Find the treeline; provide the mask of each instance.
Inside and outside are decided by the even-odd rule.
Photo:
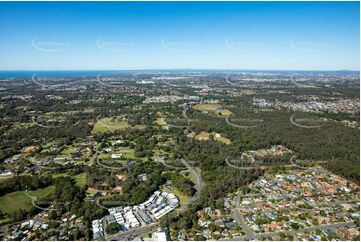
[[[65,125],[60,128],[45,128],[35,125],[31,127],[27,127],[11,129],[6,132],[2,132],[0,135],[0,149],[3,151],[0,151],[0,162],[13,155],[19,153],[22,148],[30,145],[34,145],[34,141],[41,141],[57,139],[64,139],[73,140],[77,138],[85,138],[90,132],[92,128],[88,123],[84,122],[80,122],[76,125],[72,124]]]
[[[81,92],[77,91],[48,90],[44,91],[35,85],[26,85],[30,88],[24,88],[23,86],[13,87],[8,90],[9,94],[18,95],[34,95],[30,100],[21,100],[13,99],[7,100],[1,108],[0,119],[0,162],[20,152],[23,147],[55,139],[68,138],[83,138],[91,133],[92,127],[91,122],[96,120],[99,115],[103,117],[110,117],[115,115],[119,115],[119,110],[126,112],[132,112],[132,106],[141,103],[144,98],[135,96],[124,96],[120,97],[115,93],[102,94],[92,88]],[[55,116],[63,117],[59,125],[62,128],[46,128],[35,125],[31,119],[39,117],[39,123],[46,125],[47,123],[41,121],[41,117],[48,112],[55,112]],[[141,124],[150,122],[152,118],[150,115],[139,115],[135,118],[134,123]],[[35,111],[35,114],[30,114],[21,109],[25,105],[29,111]],[[59,96],[61,99],[50,99],[49,95]],[[84,110],[92,108],[92,112],[84,112]],[[65,112],[57,116],[56,112]],[[77,112],[67,114],[70,110]]]
[[[163,172],[165,168],[161,165],[153,162],[147,161],[145,162],[138,162],[130,168],[127,174],[127,178],[122,185],[123,185],[123,194],[118,197],[120,201],[132,204],[139,204],[147,200],[161,185],[165,184],[168,179],[168,174]],[[139,176],[145,174],[147,179],[144,182]]]
[[[85,190],[80,188],[76,185],[75,180],[70,177],[61,177],[56,179],[55,183],[55,189],[51,198],[52,202],[53,209],[49,213],[49,218],[53,220],[58,221],[62,216],[64,214],[69,212],[83,218],[82,222],[85,226],[78,230],[73,234],[69,236],[74,240],[77,240],[84,237],[87,241],[92,239],[91,225],[91,221],[102,217],[108,212],[94,202],[88,202],[84,200],[85,196]]]
[[[165,184],[169,177],[169,173],[163,173],[165,167],[152,161],[139,161],[125,168],[113,170],[97,166],[85,168],[87,175],[87,184],[88,186],[100,189],[112,189],[117,186],[122,187],[122,193],[118,194],[115,192],[111,192],[113,196],[106,200],[109,201],[115,201],[122,204],[127,205],[139,204],[147,200],[161,185]],[[121,174],[125,176],[125,180],[120,180],[116,178],[116,174]],[[140,175],[144,175],[146,181],[144,181]]]
[[[236,128],[226,123],[225,118],[210,114],[206,115],[193,111],[188,112],[190,118],[197,121],[193,122],[190,131],[201,132],[199,131],[214,132],[218,132],[232,141],[232,145],[239,146],[235,149],[250,150],[269,148],[273,145],[281,144],[294,151],[297,156],[301,159],[314,161],[321,160],[329,162],[335,160],[352,170],[359,173],[358,167],[360,162],[359,151],[360,144],[359,135],[359,130],[347,127],[334,121],[329,121],[320,123],[320,128],[307,129],[295,126],[290,122],[290,118],[293,112],[282,110],[275,110],[268,112],[264,112],[260,111],[256,108],[229,108],[234,114],[229,120],[236,124],[241,125],[250,120],[255,120],[256,128],[244,129]],[[359,179],[355,175],[350,176],[348,171],[344,169],[337,169],[334,164],[327,167],[333,172],[342,176],[349,177],[356,177],[353,181],[359,183]],[[295,118],[316,120],[320,120],[320,116],[307,113],[299,112],[295,114]],[[333,119],[339,119],[345,116],[341,114],[338,115],[330,114]],[[242,100],[240,104],[247,105]],[[195,147],[189,149],[197,149]],[[194,156],[202,156],[200,154]]]
[[[346,178],[351,180],[357,183],[359,183],[360,179],[360,172],[359,174],[360,168],[360,163],[356,162],[346,161],[335,160],[331,160],[324,164],[323,166],[337,174],[339,174]]]
[[[324,112],[323,113],[317,114],[317,116],[334,120],[339,121],[345,120],[358,121],[360,120],[360,115],[359,113],[354,115],[352,114],[342,113]]]
[[[173,173],[171,176],[172,185],[180,191],[189,197],[194,195],[196,191],[193,186],[194,186],[194,183],[189,179],[182,175],[176,174],[178,173]]]
[[[7,179],[1,182],[0,183],[0,196],[2,196],[8,193],[15,192],[15,191],[34,190],[41,188],[44,188],[48,186],[53,184],[53,180],[51,176],[49,175],[35,176],[27,175],[23,175],[21,176],[16,176],[12,178]]]
[[[97,189],[110,188],[114,188],[117,184],[117,179],[112,174],[110,170],[103,167],[97,166],[89,166],[85,167],[86,176],[87,182],[86,180],[87,185],[93,187]]]
[[[73,213],[75,213],[81,208],[82,204],[82,202],[85,196],[85,192],[84,189],[80,189],[75,183],[74,179],[66,176],[64,177],[60,177],[56,179],[54,183],[55,185],[55,189],[53,195],[54,205],[57,210],[64,211],[69,211]]]
[[[191,140],[183,136],[176,136],[176,155],[178,156],[194,162],[200,167],[202,177],[204,184],[199,199],[195,205],[201,207],[210,206],[216,208],[223,208],[223,199],[226,194],[237,190],[246,186],[250,183],[258,178],[262,173],[259,169],[251,170],[240,170],[229,167],[225,162],[225,157],[228,157],[239,145],[232,145],[228,146],[219,142],[213,141],[208,141],[200,142],[193,139]]]

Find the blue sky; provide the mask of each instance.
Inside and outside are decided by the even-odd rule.
[[[130,2],[64,2],[60,3],[28,2],[0,2],[0,70],[93,70],[166,69],[183,68],[230,69],[323,70],[359,70],[360,37],[359,2]]]

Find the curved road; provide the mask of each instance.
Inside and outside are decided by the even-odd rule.
[[[185,134],[189,133],[189,129],[190,121],[189,117],[187,115],[187,108],[184,108],[184,110],[182,112],[183,117],[187,120],[187,124],[186,128],[184,132]]]
[[[200,173],[199,173],[187,162],[183,159],[179,159],[195,178],[195,186],[196,192],[195,196],[193,196],[190,200],[190,201],[194,201],[199,197],[202,187],[202,179]]]
[[[188,127],[186,126],[177,126],[179,125],[166,124],[170,127],[173,128],[182,128],[180,129],[184,128],[183,129]]]
[[[311,126],[307,126],[296,123],[293,119],[295,114],[293,114],[290,118],[290,122],[294,125],[298,127],[299,127],[307,129],[319,128],[323,125]]]
[[[228,156],[225,160],[226,164],[231,167],[236,169],[243,170],[249,170],[256,169],[256,167],[242,167],[234,165],[229,162],[229,158]]]
[[[186,119],[188,125],[178,125],[166,124],[170,127],[175,128],[185,128],[185,133],[189,133],[188,132],[190,121],[186,113],[186,108],[184,108],[182,112],[182,116]]]
[[[230,117],[228,115],[225,120],[226,120],[227,124],[228,124],[234,127],[239,128],[247,129],[251,128],[255,128],[256,126],[257,125],[249,126],[243,126],[234,124],[230,122],[228,118]]]
[[[298,168],[308,170],[315,170],[318,168],[316,167],[306,167],[297,165],[293,160],[295,157],[296,159],[296,156],[292,156],[290,160],[291,165]],[[326,163],[326,161],[320,161],[317,163]]]
[[[126,240],[130,237],[134,237],[139,236],[145,233],[149,232],[159,226],[159,222],[155,222],[144,226],[128,230],[124,232],[118,233],[113,235],[105,236],[106,240]],[[190,198],[185,206],[196,200],[199,196],[202,188],[202,181],[201,174],[194,169],[188,162],[183,159],[180,159],[180,161],[189,171],[195,179],[195,183],[196,194],[191,198]],[[190,122],[186,114],[186,109],[183,110],[183,115],[187,120],[188,124]],[[169,166],[167,165],[162,162],[165,166]],[[187,127],[187,132],[188,130],[188,125]],[[171,167],[174,168],[176,167]],[[181,168],[176,168],[179,169]]]
[[[176,167],[168,164],[164,161],[160,161],[163,165],[169,168],[180,170],[184,170],[188,168],[185,167]]]
[[[34,115],[32,118],[32,122],[36,125],[40,126],[38,127],[49,128],[61,128],[66,126],[64,125],[60,125],[56,126],[48,125],[41,124],[36,121]],[[74,124],[73,125],[73,126],[77,125],[81,122],[79,121],[78,121]]]

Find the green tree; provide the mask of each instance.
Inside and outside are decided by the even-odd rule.
[[[119,227],[118,223],[114,222],[109,224],[108,224],[106,228],[106,233],[109,234],[114,234],[118,232],[119,231]]]

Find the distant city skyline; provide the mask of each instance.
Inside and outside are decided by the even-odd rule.
[[[359,70],[360,60],[360,9],[359,2],[0,2],[0,29],[3,34],[0,40],[0,71],[27,70],[151,70],[189,69],[244,70],[325,70],[329,71],[344,70]]]

